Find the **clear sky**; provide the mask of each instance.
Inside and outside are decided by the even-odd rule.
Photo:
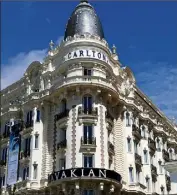
[[[127,2],[91,1],[101,19],[106,39],[111,47],[115,43],[120,60],[124,66],[129,66],[134,73],[137,80],[137,83],[144,93],[148,95],[158,107],[164,111],[170,117],[177,117],[177,10],[177,2]],[[49,41],[51,40],[58,42],[62,39],[67,21],[72,12],[79,1],[53,2],[2,2],[2,50],[1,54],[2,74],[1,83],[3,88],[20,78],[32,60],[42,60],[48,48]]]

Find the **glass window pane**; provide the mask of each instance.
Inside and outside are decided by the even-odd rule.
[[[87,167],[87,156],[84,156],[84,167]]]
[[[93,167],[93,160],[92,156],[89,156],[88,159],[89,163],[89,167]]]

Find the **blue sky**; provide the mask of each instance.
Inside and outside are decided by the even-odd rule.
[[[107,2],[99,2],[93,1],[92,3],[101,19],[106,39],[111,47],[115,43],[120,60],[124,66],[129,66],[134,72],[138,85],[142,90],[146,94],[152,99],[154,103],[170,117],[177,117],[177,43],[177,11],[177,2]],[[36,60],[42,60],[48,48],[49,41],[52,40],[58,42],[62,39],[67,21],[72,11],[79,1],[53,2],[47,2],[2,2],[2,50],[1,54],[2,74],[1,82],[3,88],[20,78],[31,61]],[[9,75],[9,71],[13,71],[13,77]]]

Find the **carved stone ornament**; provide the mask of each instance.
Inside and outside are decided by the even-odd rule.
[[[134,91],[134,86],[132,82],[131,83],[129,79],[125,79],[122,83],[121,85],[120,92],[124,95],[126,96],[133,95]]]

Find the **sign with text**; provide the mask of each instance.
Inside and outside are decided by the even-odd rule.
[[[55,172],[53,173],[48,176],[48,179],[49,183],[53,181],[59,180],[67,178],[82,178],[86,177],[93,178],[103,178],[112,179],[120,183],[121,181],[121,175],[116,172],[112,170],[103,169],[95,168],[74,168],[72,169],[61,170],[57,172]]]
[[[107,56],[101,52],[100,52],[93,50],[81,49],[83,50],[76,50],[69,53],[65,56],[65,61],[72,59],[79,58],[92,58],[100,60],[105,62],[109,64],[110,64],[110,62]]]
[[[8,185],[12,185],[16,183],[17,179],[18,165],[19,157],[19,153],[20,139],[19,134],[14,132],[11,132],[10,137],[9,149],[8,160],[8,166],[7,183]]]

